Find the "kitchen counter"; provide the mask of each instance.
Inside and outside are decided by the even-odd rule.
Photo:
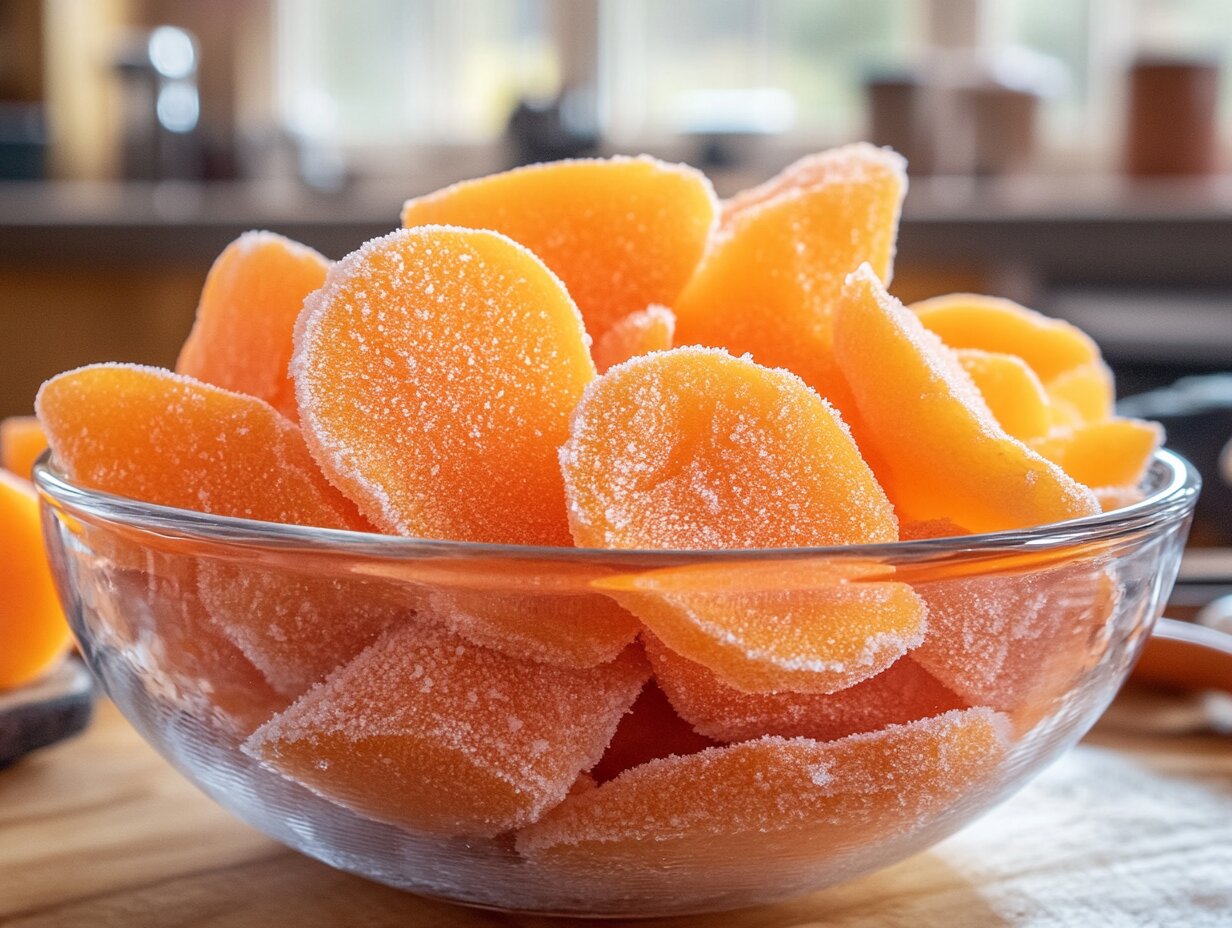
[[[1138,928],[1179,925],[1202,928],[1232,925],[1232,740],[1208,735],[1147,735],[1147,728],[1184,729],[1193,708],[1141,696],[1113,707],[1122,729],[1111,720],[1004,806],[933,849],[878,874],[792,902],[720,916],[703,916],[634,924],[695,928],[970,928]],[[0,923],[10,928],[140,928],[174,925],[180,928],[324,928],[328,926],[565,926],[572,921],[474,911],[401,893],[328,868],[281,847],[227,815],[182,779],[105,702],[86,736],[40,753],[0,774]]]
[[[905,207],[898,252],[911,262],[1013,262],[1048,282],[1232,285],[1232,264],[1226,260],[1226,244],[1232,237],[1232,178],[1232,174],[1199,181],[1135,183],[1116,176],[1029,177],[994,180],[948,177],[913,179]],[[0,262],[187,262],[207,260],[244,229],[269,228],[305,242],[332,256],[344,255],[365,240],[395,228],[403,199],[434,189],[453,178],[423,173],[400,180],[358,182],[339,194],[316,193],[289,180],[200,185],[183,183],[0,183]],[[757,181],[760,177],[733,176],[719,183],[721,193]]]

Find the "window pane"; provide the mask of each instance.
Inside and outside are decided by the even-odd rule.
[[[277,7],[277,71],[279,111],[285,127],[307,137],[344,145],[376,145],[416,141],[478,141],[498,135],[512,106],[521,95],[540,96],[554,92],[559,80],[557,58],[551,39],[544,0],[310,0],[279,0]]]
[[[668,134],[699,127],[711,113],[727,129],[743,122],[753,129],[784,121],[767,117],[766,108],[785,100],[791,129],[805,132],[850,133],[858,128],[862,114],[861,84],[864,73],[873,65],[901,64],[910,56],[918,31],[919,4],[912,0],[671,0],[605,0],[602,36],[606,61],[603,92],[612,131],[619,137]]]

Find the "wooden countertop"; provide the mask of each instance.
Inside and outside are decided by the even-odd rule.
[[[1232,739],[1206,735],[1154,735],[1115,729],[1107,721],[1087,741],[1000,809],[929,851],[873,876],[793,902],[726,915],[639,922],[683,928],[875,928],[938,928],[1179,926],[1209,928],[1232,925]],[[562,926],[573,922],[475,911],[414,897],[335,871],[283,848],[232,818],[192,788],[144,744],[110,704],[102,704],[92,728],[79,739],[34,755],[0,774],[0,924],[12,928],[149,928],[174,925],[183,928],[323,928],[327,926]],[[1152,699],[1118,709],[1136,728],[1184,725],[1190,710]]]

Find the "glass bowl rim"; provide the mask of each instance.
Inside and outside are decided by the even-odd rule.
[[[1153,455],[1147,474],[1155,477],[1156,488],[1140,501],[1099,514],[1022,529],[874,544],[768,548],[702,549],[619,549],[539,546],[419,538],[278,523],[215,515],[150,503],[85,487],[69,480],[53,466],[51,451],[45,451],[34,464],[33,480],[45,505],[73,516],[120,525],[171,538],[245,548],[290,549],[363,558],[483,557],[525,560],[644,563],[648,559],[665,562],[777,560],[821,558],[854,558],[880,561],[1025,550],[1047,550],[1118,539],[1183,518],[1191,510],[1201,486],[1201,478],[1190,462],[1177,453],[1161,448]]]

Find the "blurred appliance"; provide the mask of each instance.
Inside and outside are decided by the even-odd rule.
[[[204,160],[199,130],[200,100],[197,79],[199,46],[193,34],[176,26],[163,25],[131,35],[113,64],[122,81],[123,175],[131,179],[198,179],[203,176]]]

